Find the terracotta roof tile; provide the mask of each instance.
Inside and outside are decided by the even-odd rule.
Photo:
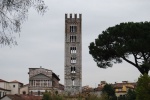
[[[37,96],[27,95],[20,95],[14,94],[16,95],[12,95],[8,94],[10,95],[7,94],[6,96],[13,100],[42,100],[42,97],[41,96]],[[4,98],[4,97],[3,96],[3,98]]]
[[[8,91],[12,91],[11,90],[5,89],[0,87],[0,90]]]
[[[7,81],[0,79],[0,82],[7,82]]]
[[[24,84],[16,80],[12,80],[14,81],[10,81],[10,83],[17,83]]]

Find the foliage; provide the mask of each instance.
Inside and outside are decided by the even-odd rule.
[[[90,43],[89,50],[89,52],[92,56],[97,64],[97,66],[101,68],[105,68],[112,67],[114,63],[121,63],[123,59],[124,60],[134,66],[143,74],[146,73],[147,75],[150,69],[150,44],[149,46],[150,40],[150,22],[141,22],[137,23],[129,22],[127,23],[121,23],[118,25],[111,27],[110,27],[104,31],[103,31],[101,35],[100,33],[97,39],[95,39],[95,42]],[[132,61],[132,60],[128,58],[132,56],[134,59],[134,61]]]
[[[121,96],[123,95],[119,96],[117,100],[127,100],[125,96],[126,95]]]
[[[126,96],[126,100],[136,100],[136,92],[133,90],[129,89]]]
[[[109,100],[107,93],[102,93],[100,99],[101,100]]]
[[[101,96],[99,98],[97,95],[93,94],[88,93],[90,94],[84,94],[76,96],[74,99],[68,99],[70,100],[74,100],[78,99],[76,100],[109,100],[108,97],[109,96],[105,93],[101,94]],[[75,98],[76,98],[76,99],[75,99]]]
[[[150,100],[150,76],[146,74],[142,75],[144,76],[141,75],[138,79],[136,90],[136,100]]]
[[[51,94],[51,92],[47,92],[47,90],[43,95],[43,96],[42,100],[65,100],[63,96],[58,94],[58,90],[57,92],[55,91],[54,93],[53,90]]]
[[[115,90],[114,89],[111,84],[106,84],[102,90],[102,93],[106,93],[108,95],[108,99],[111,100],[116,100]]]
[[[100,99],[96,96],[98,95],[91,94],[87,96],[86,95],[85,100],[98,100]]]
[[[63,95],[59,95],[58,93],[58,95],[53,92],[51,93],[46,91],[43,95],[43,99],[41,100],[115,100],[113,99],[109,99],[107,93],[100,94],[102,95],[99,97],[97,95],[93,94],[81,93],[74,95],[69,96]]]
[[[47,8],[47,7],[44,2],[43,0],[0,0],[0,44],[7,45],[13,45],[11,44],[16,45],[17,43],[15,37],[16,36],[12,33],[20,33],[21,29],[21,24],[26,20],[28,16],[28,12],[29,8],[33,7],[39,14],[44,14],[46,12]]]
[[[49,92],[46,91],[43,95],[43,96],[42,100],[52,100],[52,99]]]

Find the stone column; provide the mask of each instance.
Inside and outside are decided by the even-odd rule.
[[[32,80],[33,82],[33,88],[34,86],[34,80]]]
[[[35,81],[35,88],[36,86],[36,79]]]
[[[41,80],[41,88],[43,85],[43,80]]]
[[[31,86],[31,80],[29,80],[29,86]]]
[[[41,88],[41,80],[39,80],[39,85]]]

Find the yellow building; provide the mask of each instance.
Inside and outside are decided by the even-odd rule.
[[[136,83],[130,83],[127,81],[122,81],[122,83],[115,83],[114,86],[115,92],[117,97],[121,96],[125,96],[127,93],[129,89],[134,90],[136,85]]]

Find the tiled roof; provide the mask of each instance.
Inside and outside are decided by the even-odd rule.
[[[0,82],[7,82],[7,81],[0,79]]]
[[[9,83],[17,83],[24,84],[16,80],[14,80]]]
[[[131,86],[125,86],[129,88],[134,88],[136,85],[136,83],[116,83],[112,86],[116,89],[117,89],[121,88],[126,85],[133,85]]]
[[[8,91],[12,91],[11,90],[5,89],[0,87],[0,90]]]
[[[12,100],[24,100],[18,95],[5,95]]]
[[[21,97],[25,100],[42,100],[42,97],[40,96],[26,95],[21,95]]]
[[[123,85],[115,85],[114,87],[115,89],[119,89],[123,87]]]
[[[41,96],[37,96],[27,95],[20,95],[14,94],[16,95],[7,95],[4,97],[3,98],[7,97],[6,96],[11,99],[14,100],[42,100],[42,97]]]
[[[29,84],[25,84],[25,85],[22,86],[24,87],[29,86]]]
[[[132,86],[126,86],[127,88],[134,89],[134,87]]]
[[[89,88],[87,89],[83,89],[82,92],[93,92],[95,90],[93,88]]]
[[[37,73],[39,74],[36,74],[29,78],[32,78],[39,75],[44,75],[46,77],[51,77],[46,75],[47,74],[41,73]]]
[[[35,70],[38,69],[44,69],[48,71],[53,71],[48,69],[46,69],[41,67],[39,68],[28,68],[31,69]]]
[[[126,91],[116,91],[116,93],[126,93]]]
[[[98,87],[94,89],[96,90],[94,91],[102,91],[103,87]]]
[[[59,76],[57,75],[53,72],[52,74],[56,79],[60,81]]]

